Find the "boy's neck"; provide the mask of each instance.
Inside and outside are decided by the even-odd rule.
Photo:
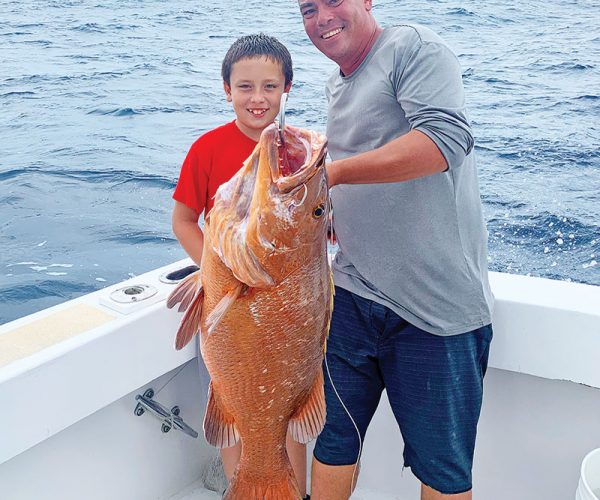
[[[243,125],[240,120],[236,118],[235,123],[237,127],[242,133],[253,141],[258,142],[262,133],[263,129],[252,129]]]

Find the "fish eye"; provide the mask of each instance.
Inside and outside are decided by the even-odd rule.
[[[313,213],[313,217],[318,219],[319,218],[325,213],[325,208],[323,204],[319,204],[314,210]]]

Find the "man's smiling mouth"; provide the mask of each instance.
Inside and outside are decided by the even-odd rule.
[[[321,38],[326,40],[340,33],[344,29],[340,27],[323,34],[322,36],[321,34]]]

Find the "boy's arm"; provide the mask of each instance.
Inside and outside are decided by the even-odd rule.
[[[173,231],[181,245],[194,262],[199,266],[202,258],[203,244],[204,237],[202,231],[198,225],[199,215],[196,211],[188,207],[182,203],[176,201],[172,215],[172,227]]]

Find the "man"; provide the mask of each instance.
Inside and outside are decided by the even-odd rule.
[[[481,406],[483,382],[492,335],[491,316],[493,298],[488,284],[486,238],[475,165],[471,130],[465,114],[463,85],[458,60],[437,35],[422,26],[399,26],[382,30],[371,14],[372,0],[298,0],[306,31],[313,44],[340,67],[327,83],[329,152],[333,161],[327,166],[334,212],[334,227],[339,247],[334,264],[336,294],[326,361],[339,397],[326,381],[327,423],[315,446],[312,470],[312,499],[320,500],[348,499],[354,484],[360,445],[385,387],[405,443],[404,462],[422,483],[421,500],[471,499],[471,473],[477,423]]]

